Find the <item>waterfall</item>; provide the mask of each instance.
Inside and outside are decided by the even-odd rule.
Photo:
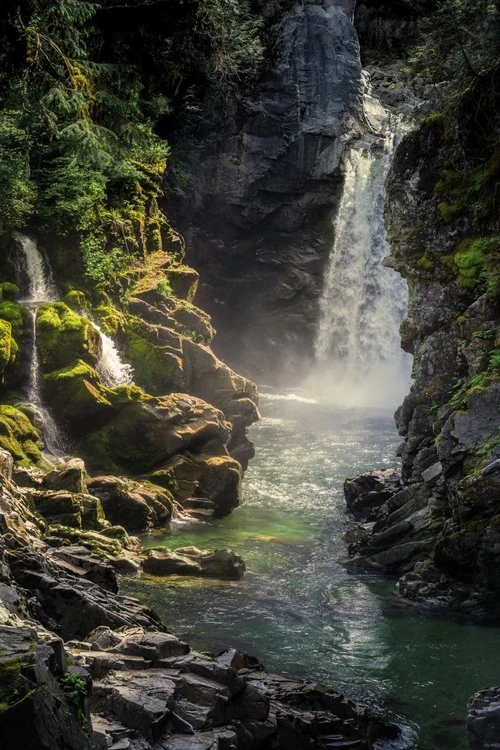
[[[102,343],[102,354],[100,359],[96,366],[96,370],[104,383],[107,387],[115,387],[121,385],[128,385],[133,384],[134,371],[131,365],[123,362],[114,342],[111,337],[104,333],[96,323],[92,321],[92,324],[100,334]]]
[[[357,142],[351,149],[346,162],[344,188],[335,223],[335,239],[331,250],[320,301],[320,316],[315,345],[315,368],[306,385],[322,399],[342,405],[385,406],[395,407],[407,391],[409,384],[410,358],[400,348],[399,326],[405,314],[407,295],[406,283],[396,272],[384,266],[382,261],[389,251],[383,218],[385,195],[385,181],[390,167],[395,146],[395,132],[384,137]]]
[[[36,317],[39,306],[44,302],[57,300],[57,292],[47,263],[38,249],[35,241],[24,235],[16,234],[15,238],[20,250],[20,271],[21,281],[26,289],[26,296],[20,301],[28,311],[31,325],[32,346],[27,394],[28,400],[34,408],[43,426],[43,437],[48,453],[53,456],[64,456],[64,451],[63,439],[51,414],[43,405],[41,394],[40,364],[37,345]]]
[[[49,266],[38,249],[36,242],[31,238],[27,236],[15,233],[14,237],[17,242],[20,249],[20,264],[21,278],[26,279],[27,285],[27,293],[25,298],[21,302],[24,304],[38,307],[42,302],[53,301],[57,299],[57,293],[51,275]]]

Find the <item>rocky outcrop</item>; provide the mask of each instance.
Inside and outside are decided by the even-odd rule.
[[[78,662],[89,670],[94,679],[90,702],[93,729],[97,747],[104,748],[126,736],[145,750],[180,750],[191,748],[206,750],[215,747],[244,750],[271,743],[273,747],[294,750],[304,747],[349,746],[367,750],[376,738],[392,739],[397,736],[397,728],[385,725],[367,710],[356,706],[325,686],[288,680],[267,673],[245,656],[235,651],[225,652],[216,658],[196,653],[168,634],[152,633],[137,628],[118,632],[102,629],[90,634],[86,641],[72,645],[72,651]]]
[[[328,0],[322,3],[296,3],[284,15],[273,32],[272,66],[252,95],[245,98],[239,110],[223,125],[220,135],[203,145],[203,151],[192,148],[189,167],[193,177],[193,193],[178,208],[177,222],[187,241],[191,263],[203,269],[199,295],[200,302],[212,315],[219,333],[214,346],[226,359],[263,381],[298,382],[311,356],[323,273],[333,235],[332,221],[342,184],[341,160],[349,137],[362,131],[363,114],[361,70],[357,37],[350,19],[353,3]]]
[[[306,747],[354,747],[371,750],[377,741],[397,739],[399,731],[372,712],[353,703],[326,686],[310,682],[297,682],[266,673],[259,661],[230,650],[216,657],[198,653],[166,629],[154,614],[135,600],[118,595],[116,574],[109,561],[94,552],[84,534],[92,534],[93,544],[113,528],[104,524],[100,531],[81,532],[82,543],[69,545],[61,527],[48,526],[30,501],[30,493],[47,491],[30,487],[20,488],[10,480],[12,465],[2,454],[0,508],[0,722],[5,750],[29,747],[38,750],[92,750],[100,749],[181,750],[220,748],[247,750],[262,746],[296,750]],[[197,567],[201,575],[239,578],[245,566],[241,558],[223,549],[214,553],[185,547],[175,557]],[[146,560],[167,563],[169,554],[152,552]],[[31,482],[43,488],[44,476],[34,475]],[[67,479],[68,465],[59,471],[59,478]],[[72,495],[67,489],[53,492]],[[93,490],[92,479],[85,488]],[[50,482],[58,479],[52,471]]]
[[[470,750],[497,750],[500,746],[500,688],[496,687],[477,692],[471,699],[468,705],[467,724],[467,732]]]

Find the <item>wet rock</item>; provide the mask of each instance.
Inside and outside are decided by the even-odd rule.
[[[173,502],[170,494],[162,488],[151,485],[147,487],[135,481],[111,476],[102,476],[90,479],[88,483],[89,491],[100,500],[106,518],[114,524],[119,524],[129,531],[142,531],[149,528],[168,525],[171,515]]]
[[[470,750],[500,750],[500,688],[495,687],[484,690],[478,692],[473,696],[468,705],[467,722],[467,733]]]
[[[353,513],[358,514],[364,514],[368,510],[378,507],[395,494],[401,487],[400,475],[395,469],[389,469],[384,471],[375,471],[360,475],[358,477],[346,479],[344,483],[344,493],[348,510]]]
[[[200,302],[213,316],[218,335],[215,346],[225,359],[259,376],[265,382],[300,380],[312,351],[325,258],[332,239],[328,229],[339,198],[341,182],[340,165],[346,145],[344,134],[362,131],[362,80],[357,38],[351,21],[352,3],[296,4],[283,14],[279,29],[279,41],[270,71],[244,103],[243,109],[220,128],[220,137],[200,156],[192,151],[190,170],[196,177],[193,199],[182,201],[175,221],[185,236],[193,263],[204,270],[199,295]]]
[[[178,548],[175,552],[168,550],[159,551],[153,550],[142,564],[145,572],[155,575],[173,575],[202,576],[211,578],[232,579],[238,580],[243,577],[245,566],[243,559],[230,550],[216,550],[212,552],[191,546],[190,547]]]

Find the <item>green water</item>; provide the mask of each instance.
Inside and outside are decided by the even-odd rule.
[[[162,544],[171,548],[192,544],[205,548],[230,547],[243,556],[248,566],[243,581],[226,583],[195,579],[148,578],[124,580],[121,590],[146,602],[160,613],[172,630],[199,649],[214,652],[232,646],[259,657],[270,670],[297,677],[312,677],[344,691],[351,697],[389,712],[405,725],[405,737],[397,746],[427,750],[466,750],[465,719],[467,701],[474,691],[500,682],[500,629],[466,624],[424,616],[393,599],[390,583],[369,575],[349,575],[337,561],[346,551],[342,537],[350,522],[346,516],[342,492],[343,479],[370,468],[382,468],[395,465],[394,452],[399,441],[390,413],[336,408],[278,396],[266,396],[261,401],[262,421],[251,430],[258,451],[246,476],[244,503],[229,517],[210,524],[177,525],[170,536],[152,534],[143,539],[146,546]]]

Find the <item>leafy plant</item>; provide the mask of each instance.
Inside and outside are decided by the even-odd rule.
[[[79,708],[82,702],[88,694],[88,686],[87,682],[84,678],[69,671],[67,671],[58,681],[69,703]]]

